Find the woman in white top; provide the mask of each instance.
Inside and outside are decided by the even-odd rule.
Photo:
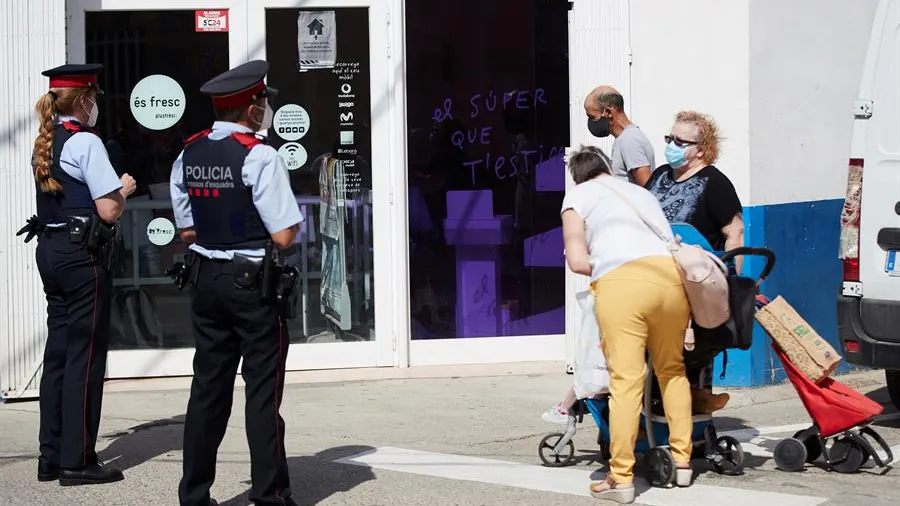
[[[633,503],[635,492],[633,483],[634,452],[646,370],[645,354],[648,349],[661,390],[670,433],[669,442],[677,467],[678,486],[689,486],[691,479],[690,461],[692,428],[691,411],[691,394],[682,356],[684,334],[688,324],[690,308],[677,268],[664,240],[657,236],[642,220],[635,208],[659,229],[671,235],[671,228],[656,198],[644,188],[610,176],[610,159],[598,148],[584,147],[569,158],[569,167],[576,185],[566,193],[562,208],[563,233],[567,263],[574,272],[592,277],[591,288],[596,300],[595,312],[602,337],[602,346],[610,372],[610,413],[611,451],[610,471],[604,480],[590,483],[592,496],[622,503]]]

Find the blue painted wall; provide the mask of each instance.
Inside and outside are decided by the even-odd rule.
[[[787,300],[810,325],[840,351],[837,333],[836,300],[842,277],[842,267],[838,258],[840,229],[839,222],[843,199],[748,207],[744,207],[745,233],[745,244],[749,246],[764,246],[775,252],[777,259],[773,274],[762,284],[762,293],[771,298],[780,295]],[[770,339],[757,323],[754,332],[754,343],[749,351],[729,350],[727,373],[724,379],[719,378],[722,367],[722,357],[717,358],[715,384],[736,387],[758,386],[780,382],[785,379],[782,366],[771,350]],[[764,262],[760,259],[752,259],[745,263],[744,271],[753,276],[758,276]],[[843,362],[838,371],[849,371],[849,366]]]

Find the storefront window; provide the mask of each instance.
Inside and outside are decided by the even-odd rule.
[[[266,47],[270,69],[267,82],[281,91],[273,103],[274,121],[267,135],[289,169],[292,188],[306,221],[287,260],[300,268],[298,317],[289,323],[292,343],[368,341],[374,339],[374,284],[372,234],[371,106],[369,65],[368,10],[362,7],[327,11],[268,10],[266,18]],[[125,240],[122,268],[116,274],[113,300],[111,350],[191,348],[193,341],[188,290],[178,291],[164,271],[189,251],[175,230],[169,187],[171,167],[189,136],[210,127],[215,119],[209,98],[199,92],[204,82],[229,69],[229,32],[197,31],[194,10],[175,11],[110,11],[86,13],[86,60],[105,64],[102,84],[106,93],[101,100],[98,126],[118,174],[127,172],[137,179],[138,189],[128,202],[122,221]],[[332,51],[323,58],[298,59],[298,44],[304,37],[323,42]]]
[[[406,0],[408,114],[410,263],[412,327],[413,339],[429,339],[561,334],[565,331],[564,262],[559,212],[564,192],[563,153],[569,142],[569,116],[567,3],[550,0]]]
[[[115,350],[188,348],[194,346],[187,292],[178,291],[164,271],[186,254],[187,248],[175,232],[169,189],[171,166],[183,147],[183,140],[193,133],[209,127],[214,120],[209,100],[198,91],[204,82],[229,68],[228,33],[196,33],[194,11],[105,11],[86,13],[86,60],[106,65],[100,82],[105,92],[99,103],[100,114],[96,128],[104,138],[112,163],[119,174],[127,172],[137,180],[137,190],[129,200],[122,218],[124,245],[122,268],[116,273],[112,309],[112,330],[110,348]]]
[[[371,104],[369,57],[369,14],[367,8],[337,8],[328,10],[266,9],[266,52],[270,67],[268,83],[279,90],[270,140],[285,160],[290,171],[291,185],[306,219],[294,257],[301,271],[301,316],[291,323],[294,342],[336,342],[369,341],[374,339],[374,274],[373,270]]]

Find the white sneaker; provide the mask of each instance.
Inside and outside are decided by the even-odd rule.
[[[542,414],[541,417],[545,422],[556,424],[565,425],[568,423],[568,418],[569,414],[568,409],[564,408],[561,404],[557,404]]]

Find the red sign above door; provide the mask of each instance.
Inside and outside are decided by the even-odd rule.
[[[197,10],[195,13],[195,32],[228,32],[228,10]]]

